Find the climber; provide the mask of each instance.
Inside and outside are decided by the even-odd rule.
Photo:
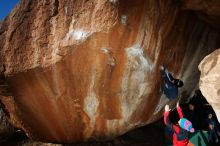
[[[194,145],[189,141],[189,135],[190,131],[192,134],[194,131],[194,129],[191,122],[185,118],[183,117],[183,113],[181,107],[180,108],[179,103],[178,101],[176,107],[180,118],[177,124],[174,124],[170,122],[169,118],[169,114],[170,110],[169,105],[167,105],[165,106],[164,121],[165,125],[173,131],[173,145],[176,146],[190,146]]]
[[[208,136],[209,144],[211,145],[215,145],[219,144],[219,140],[220,132],[218,131],[217,124],[213,117],[211,113],[208,115]]]
[[[168,71],[165,67],[161,66],[160,69],[162,75],[163,81],[164,79],[163,83],[162,90],[164,94],[165,94],[168,99],[174,99],[178,97],[178,87],[182,87],[183,85],[183,81],[179,80],[180,79],[175,79]]]

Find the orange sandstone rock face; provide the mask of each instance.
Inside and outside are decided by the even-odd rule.
[[[12,95],[1,94],[1,101],[10,115],[11,123],[26,132],[29,137],[43,141],[62,142],[70,142],[83,140],[112,138],[137,127],[151,123],[160,118],[163,113],[163,106],[167,103],[175,105],[175,101],[169,101],[160,93],[161,80],[159,66],[164,64],[176,76],[183,79],[185,85],[180,92],[189,93],[196,88],[199,73],[197,66],[203,57],[218,46],[219,38],[219,33],[201,21],[190,12],[180,11],[179,4],[174,1],[152,0],[121,0],[117,1],[101,0],[64,0],[32,1],[22,0],[4,21],[0,29],[0,41],[1,57],[0,64],[3,72],[6,77]]]
[[[203,59],[199,66],[199,69],[201,72],[200,82],[199,82],[202,93],[206,98],[207,100],[212,106],[217,116],[219,121],[220,121],[220,107],[219,105],[220,101],[219,96],[220,98],[220,49],[218,49],[207,56]]]

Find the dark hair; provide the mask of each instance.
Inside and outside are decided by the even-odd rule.
[[[195,90],[196,97],[197,96],[202,96],[202,94],[200,90],[199,89]]]
[[[174,83],[177,87],[182,87],[184,85],[183,81],[179,80],[180,79],[176,79],[175,78]]]

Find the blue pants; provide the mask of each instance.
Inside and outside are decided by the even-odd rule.
[[[209,130],[208,132],[208,136],[209,142],[214,143],[218,143],[219,139],[218,141],[218,136],[215,130],[213,129],[214,130]]]

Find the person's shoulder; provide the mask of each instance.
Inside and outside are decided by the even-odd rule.
[[[195,96],[192,96],[190,99],[189,104],[197,105],[196,104],[196,100],[197,100]]]
[[[215,119],[211,119],[211,122],[216,123],[216,120]]]

